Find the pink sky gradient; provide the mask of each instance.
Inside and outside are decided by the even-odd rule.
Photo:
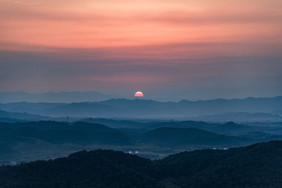
[[[107,0],[100,1],[93,0],[0,0],[0,59],[1,91],[19,90],[32,91],[67,90],[95,90],[118,93],[122,96],[137,90],[145,90],[154,94],[159,92],[191,98],[232,97],[242,97],[252,95],[258,95],[265,96],[282,94],[282,87],[279,81],[282,77],[282,33],[282,0],[232,0],[228,1],[218,0]]]
[[[0,0],[0,6],[1,37],[0,42],[4,44],[10,43],[9,49],[18,48],[17,44],[22,44],[24,49],[24,45],[30,45],[50,47],[73,48],[89,48],[112,47],[159,45],[179,43],[220,43],[241,42],[269,44],[274,44],[281,43],[282,2],[279,0],[251,0],[245,1],[241,0],[233,1],[211,0],[193,0],[189,1],[181,0],[141,0],[117,0],[107,1],[85,0],[81,1],[63,0],[56,1],[50,0],[42,0],[38,1],[32,0],[27,1],[21,0]],[[5,45],[0,47],[5,50]]]

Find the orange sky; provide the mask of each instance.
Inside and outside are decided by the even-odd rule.
[[[143,89],[147,92],[163,93],[172,92],[171,96],[188,94],[186,97],[203,98],[234,96],[239,97],[259,95],[264,96],[279,95],[282,91],[281,81],[282,77],[282,0],[98,0],[0,0],[0,85],[0,90],[48,91],[53,90],[97,90],[124,94]]]
[[[105,0],[101,1],[91,0],[13,0],[0,0],[1,49],[19,49],[24,50],[29,45],[49,47],[76,48],[90,48],[157,45],[180,43],[188,43],[241,42],[271,44],[281,43],[282,17],[282,0],[239,0],[235,1],[211,0],[119,0]]]

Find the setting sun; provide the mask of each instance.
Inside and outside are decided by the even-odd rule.
[[[135,97],[140,98],[144,97],[144,95],[141,91],[137,91],[135,94]]]

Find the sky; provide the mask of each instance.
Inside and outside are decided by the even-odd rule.
[[[220,98],[268,97],[282,95],[282,0],[102,0],[0,0],[0,91],[20,91],[35,92],[58,91],[98,91],[122,97],[128,97],[133,96],[135,91],[141,90],[147,98],[163,100],[175,100],[186,99],[195,100]]]

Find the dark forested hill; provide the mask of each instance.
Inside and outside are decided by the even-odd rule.
[[[243,138],[222,135],[195,128],[179,128],[165,127],[161,127],[163,128],[158,128],[148,132],[143,135],[143,142],[147,144],[157,145],[164,147],[176,147],[191,146],[195,146],[200,147],[198,146],[221,147],[229,147],[233,145],[237,145],[249,143],[251,141]]]
[[[212,187],[216,188],[221,187],[275,187],[282,187],[282,141],[270,141],[272,142],[255,144],[250,146],[225,150],[202,150],[190,152],[185,152],[173,155],[155,162],[162,170],[163,176],[169,177],[173,179],[182,187],[193,187],[197,188],[202,187]]]
[[[59,187],[63,188],[76,187],[86,188],[91,187],[198,187],[215,187],[219,188],[224,187],[248,187],[252,188],[265,187],[282,187],[282,141],[270,141],[272,142],[256,144],[250,146],[225,150],[201,150],[176,154],[157,161],[152,161],[137,156],[109,150],[84,151],[72,154],[65,158],[61,158],[53,160],[33,162],[16,166],[4,166],[0,167],[0,188],[45,187]]]
[[[81,122],[71,123],[51,121],[38,121],[36,122],[29,122],[7,123],[0,123],[0,142],[7,143],[9,144],[14,142],[18,139],[32,139],[41,140],[45,142],[59,144],[65,143],[86,144],[90,144],[94,143],[99,144],[114,144],[118,145],[123,144],[130,145],[131,143],[130,138],[124,134],[120,131],[108,127],[100,124]]]
[[[8,166],[0,168],[0,188],[11,187],[20,188],[24,187],[35,188],[48,188],[52,187],[71,188],[69,187],[78,188],[109,187],[157,187],[157,180],[153,178],[153,167],[150,160],[133,155],[125,154],[122,152],[102,150],[88,152],[84,151],[72,154],[65,158],[61,158],[51,161],[40,161],[9,167]]]
[[[213,124],[201,122],[186,121],[180,122],[148,122],[142,121],[135,124],[135,121],[109,120],[98,119],[98,122],[110,124],[112,128],[98,123],[82,122],[68,122],[46,121],[18,122],[12,123],[0,122],[0,164],[12,164],[44,159],[52,159],[64,156],[77,151],[99,149],[110,149],[128,152],[136,151],[141,156],[153,159],[162,158],[170,154],[198,149],[213,148],[225,148],[236,147],[258,142],[281,139],[282,130],[281,126],[273,127],[260,127],[237,124],[231,122],[223,124]],[[128,126],[128,128],[121,128],[124,126]],[[113,128],[114,127],[122,127],[120,128]]]

